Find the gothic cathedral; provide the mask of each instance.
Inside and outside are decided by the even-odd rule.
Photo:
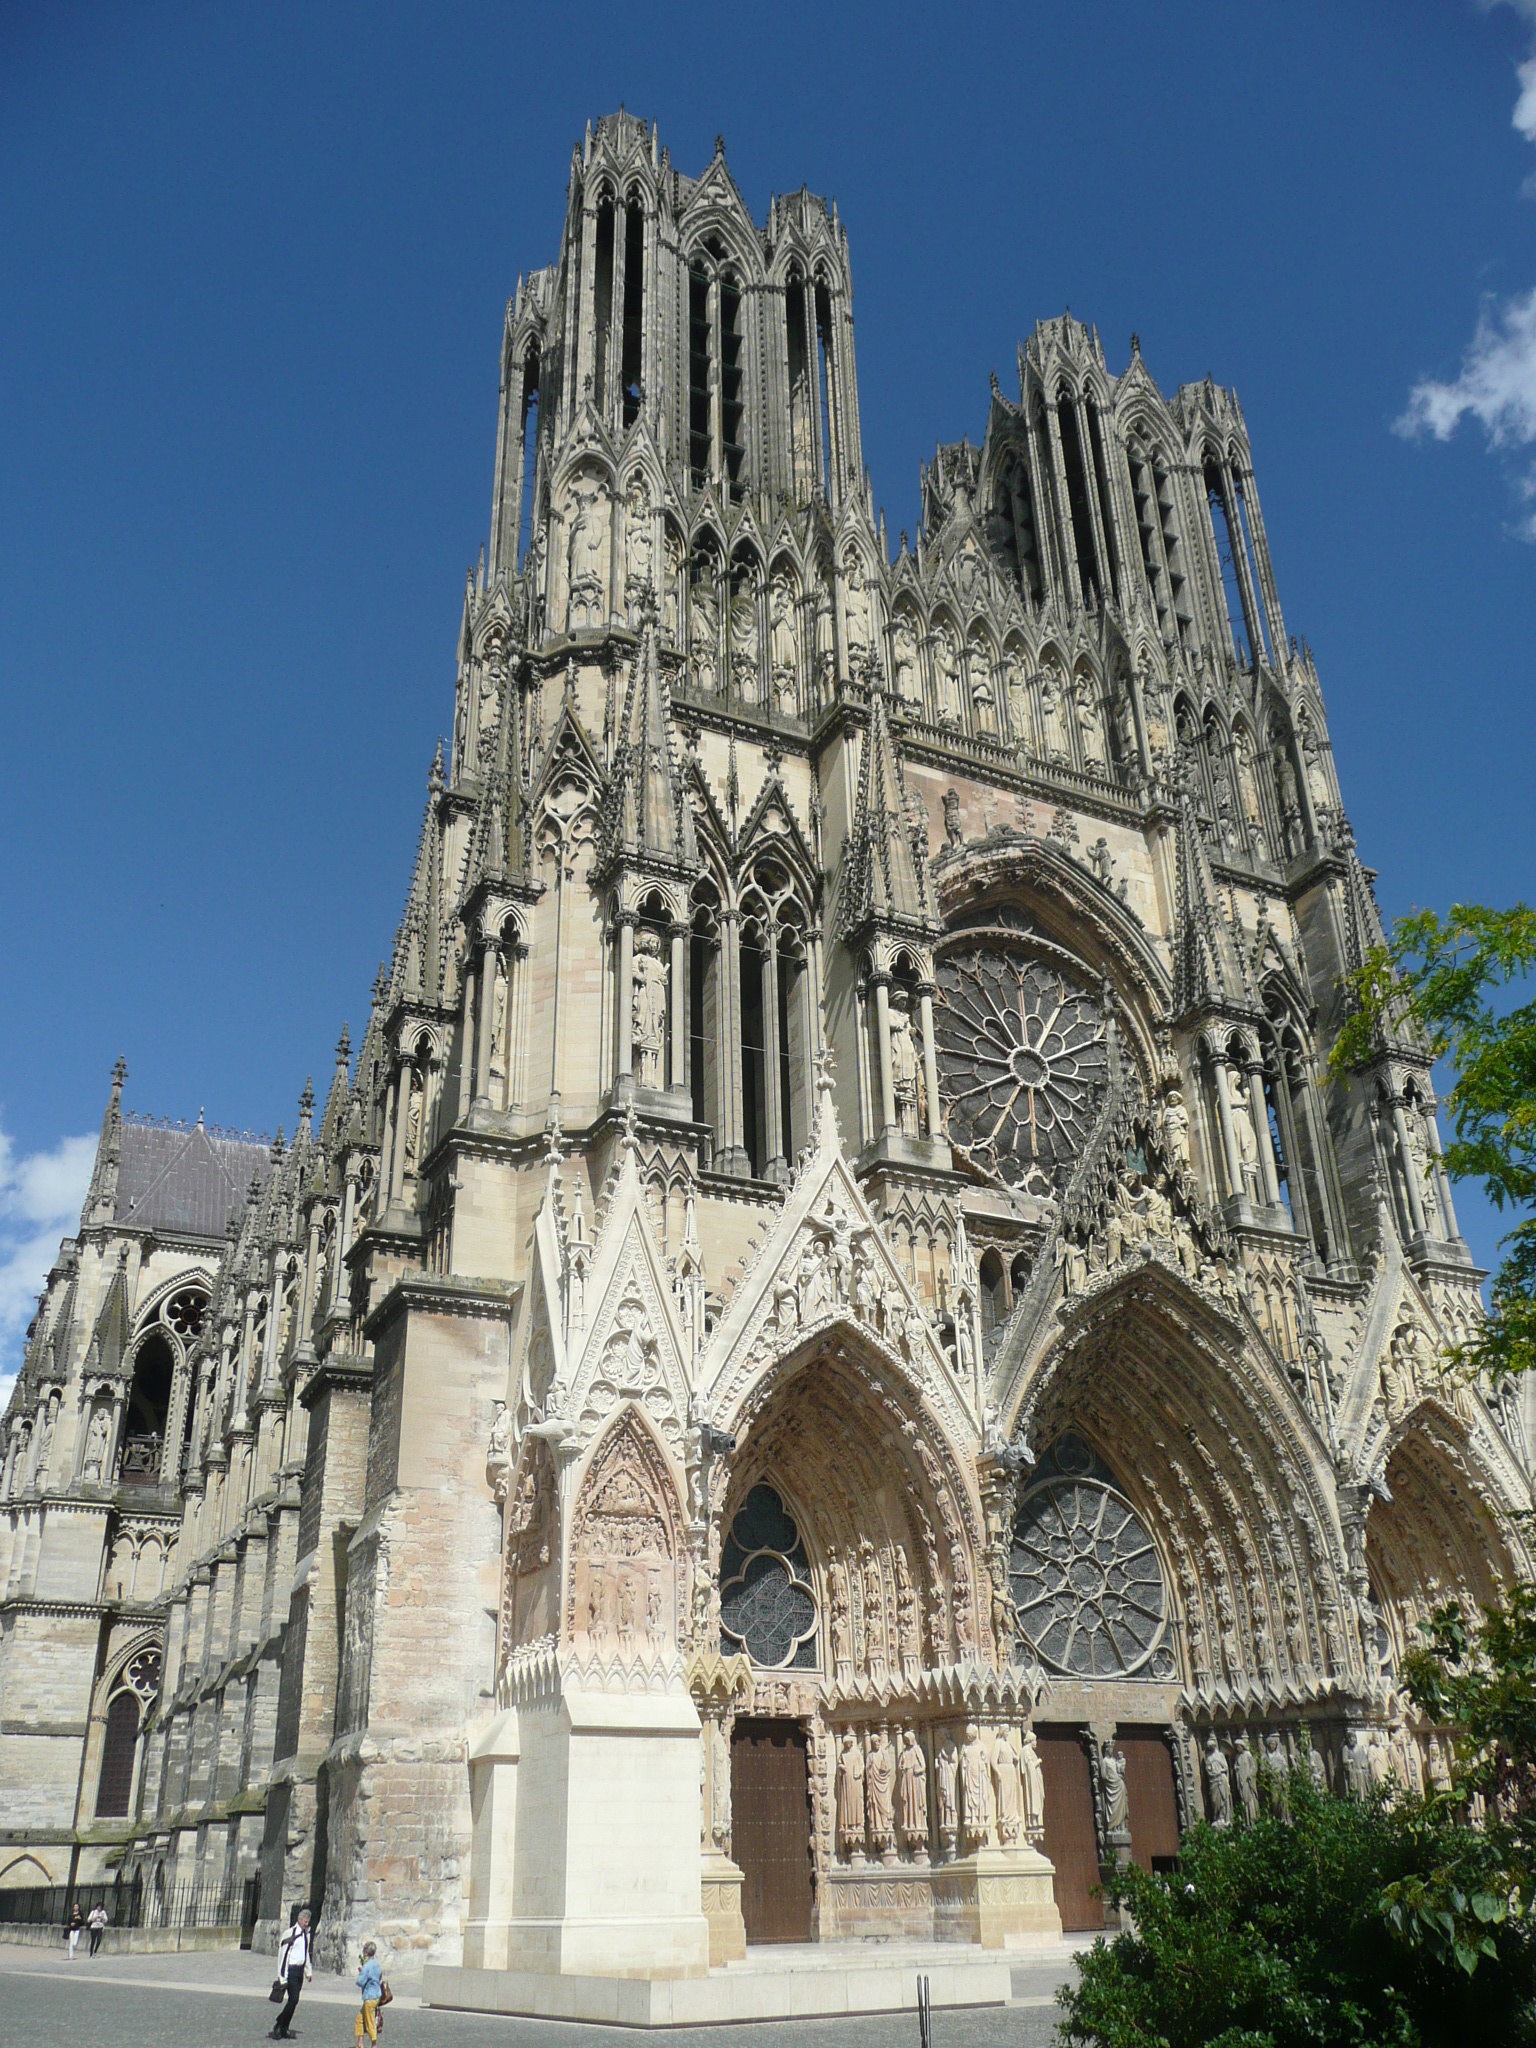
[[[1424,1045],[1388,1035],[1348,1086],[1324,1085],[1345,974],[1382,930],[1339,789],[1313,656],[1287,634],[1242,412],[1211,380],[1161,394],[1135,342],[1117,373],[1092,327],[1045,320],[1020,350],[1012,396],[993,381],[981,442],[938,447],[921,480],[921,529],[891,545],[862,464],[848,239],[835,210],[802,188],[753,221],[718,149],[695,179],[624,113],[591,127],[574,154],[558,261],[520,281],[506,313],[489,543],[464,592],[451,748],[433,759],[406,907],[364,1029],[285,1142],[130,1115],[115,1072],[85,1212],[50,1273],[0,1440],[0,1888],[111,1875],[141,1886],[146,1922],[176,1886],[255,1884],[260,1940],[307,1898],[333,1962],[365,1935],[459,1971],[689,1978],[764,1941],[897,1936],[999,1947],[1094,1924],[1101,1868],[1172,1855],[1181,1824],[1246,1803],[1260,1757],[1342,1783],[1362,1754],[1415,1783],[1443,1773],[1442,1742],[1396,1688],[1405,1641],[1432,1604],[1530,1570],[1533,1420],[1524,1399],[1445,1376],[1436,1356],[1479,1316],[1479,1275],[1456,1225]]]

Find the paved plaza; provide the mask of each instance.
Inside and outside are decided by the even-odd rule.
[[[197,1955],[100,1956],[69,1961],[60,1949],[0,1946],[0,2048],[170,2048],[236,2048],[265,2039],[274,2009],[265,2003],[271,1959],[232,1951]],[[746,2040],[763,2048],[918,2048],[916,2014],[641,2032],[574,2024],[424,2010],[413,1990],[399,1981],[382,2038],[390,2048],[572,2048],[578,2042],[686,2041],[693,2048],[723,2048]],[[934,2048],[1045,2048],[1056,2039],[1055,1989],[1072,1965],[1066,1948],[1051,1956],[1015,1966],[1013,2003],[1006,2007],[933,2014]],[[356,2001],[346,1980],[320,1975],[304,1994],[295,2035],[309,2048],[339,2048],[352,2040]]]

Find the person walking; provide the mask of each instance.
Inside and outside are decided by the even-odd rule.
[[[87,1925],[89,1929],[89,1956],[93,1959],[97,1954],[100,1947],[103,1933],[108,1924],[108,1915],[102,1902],[98,1901],[87,1918]]]
[[[304,1982],[312,1979],[312,1941],[310,1929],[311,1918],[309,1908],[301,1908],[280,1947],[277,1974],[287,1984],[287,1998],[267,2038],[278,2040],[290,2038],[290,2023],[296,2012]]]
[[[68,1952],[69,1958],[72,1962],[77,1954],[83,1926],[83,1920],[79,1905],[75,1903],[72,1908],[67,1930]]]
[[[375,1942],[369,1941],[363,1946],[356,1982],[361,1998],[361,2008],[355,2022],[355,2038],[359,2044],[366,2038],[370,2044],[376,2044],[378,2037],[378,2008],[382,1992],[382,1975]]]

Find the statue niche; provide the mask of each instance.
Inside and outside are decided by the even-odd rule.
[[[507,1507],[501,1628],[501,1654],[503,1669],[513,1649],[553,1637],[557,1616],[556,1582],[558,1552],[555,1473],[548,1445],[539,1438],[527,1438]]]
[[[577,1506],[574,1525],[567,1630],[575,1645],[606,1659],[653,1662],[676,1652],[684,1594],[681,1504],[659,1444],[633,1408],[627,1408],[615,1420],[592,1458]]]

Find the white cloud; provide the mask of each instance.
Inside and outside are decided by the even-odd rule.
[[[0,1128],[0,1409],[9,1397],[10,1386],[21,1363],[25,1332],[62,1236],[75,1230],[89,1181],[96,1148],[95,1136],[65,1137],[49,1150],[19,1155],[11,1138]]]
[[[1536,445],[1536,291],[1504,301],[1486,300],[1457,377],[1450,383],[1426,378],[1415,385],[1394,430],[1407,438],[1449,439],[1469,414],[1481,425],[1491,448],[1504,451]],[[1536,52],[1516,67],[1520,88],[1511,123],[1526,140],[1536,143]],[[1517,478],[1515,487],[1526,510],[1517,531],[1536,544],[1536,462],[1531,462]],[[1536,30],[1536,0],[1481,0],[1486,10],[1505,4]],[[1534,171],[1521,188],[1527,196],[1536,197],[1536,175]]]

